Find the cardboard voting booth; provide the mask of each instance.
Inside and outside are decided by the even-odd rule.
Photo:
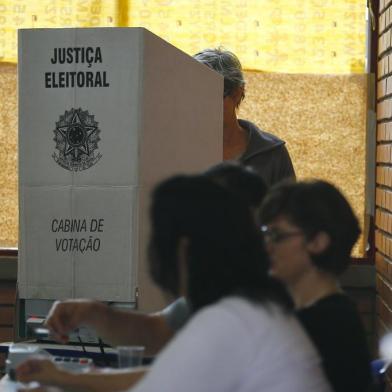
[[[149,280],[147,271],[146,246],[148,239],[148,215],[150,191],[158,181],[172,174],[200,171],[220,161],[222,156],[222,118],[223,77],[143,28],[89,28],[85,29],[28,29],[19,31],[19,171],[20,225],[18,281],[21,298],[47,300],[86,297],[109,301],[139,303],[140,309],[153,310],[161,306],[158,291]]]

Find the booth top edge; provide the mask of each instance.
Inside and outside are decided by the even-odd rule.
[[[101,30],[101,31],[105,30],[109,31],[118,30],[135,30],[148,32],[153,34],[151,31],[143,27],[63,27],[59,28],[55,27],[54,28],[50,27],[47,27],[43,28],[18,28],[17,30],[19,33],[24,32],[35,32],[52,31],[54,30],[59,31],[63,30],[64,31],[76,30],[81,31],[81,30],[86,31],[90,30],[91,31]]]

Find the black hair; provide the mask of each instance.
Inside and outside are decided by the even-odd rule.
[[[215,182],[234,193],[252,208],[259,208],[268,190],[268,186],[260,175],[253,169],[251,167],[242,165],[235,161],[225,161],[209,168],[204,174]]]
[[[248,205],[235,195],[204,176],[176,176],[159,184],[153,193],[151,211],[150,272],[155,282],[163,289],[175,296],[179,296],[178,245],[181,238],[187,238],[189,244],[187,250],[188,296],[193,312],[228,295],[239,295],[257,301],[272,300],[285,305],[287,298],[282,286],[268,276],[269,262],[259,231],[252,218]]]
[[[360,229],[358,221],[349,203],[340,191],[330,183],[320,180],[299,182],[285,181],[271,188],[264,200],[261,207],[261,220],[263,224],[268,224],[280,216],[284,217],[303,231],[308,239],[312,239],[318,232],[326,232],[330,238],[330,243],[325,251],[317,255],[311,255],[313,263],[319,268],[335,275],[341,274],[348,266],[352,249],[360,234]]]

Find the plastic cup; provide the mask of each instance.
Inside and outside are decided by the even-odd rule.
[[[145,347],[141,346],[117,346],[118,356],[118,362],[119,368],[129,368],[134,367],[141,366],[144,353]]]

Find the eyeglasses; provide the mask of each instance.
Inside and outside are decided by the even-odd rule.
[[[260,229],[263,234],[265,242],[268,243],[278,243],[283,241],[287,239],[288,238],[301,235],[305,235],[302,231],[296,230],[298,231],[290,231],[286,232],[277,230],[276,229],[272,229],[267,226],[263,225]]]

